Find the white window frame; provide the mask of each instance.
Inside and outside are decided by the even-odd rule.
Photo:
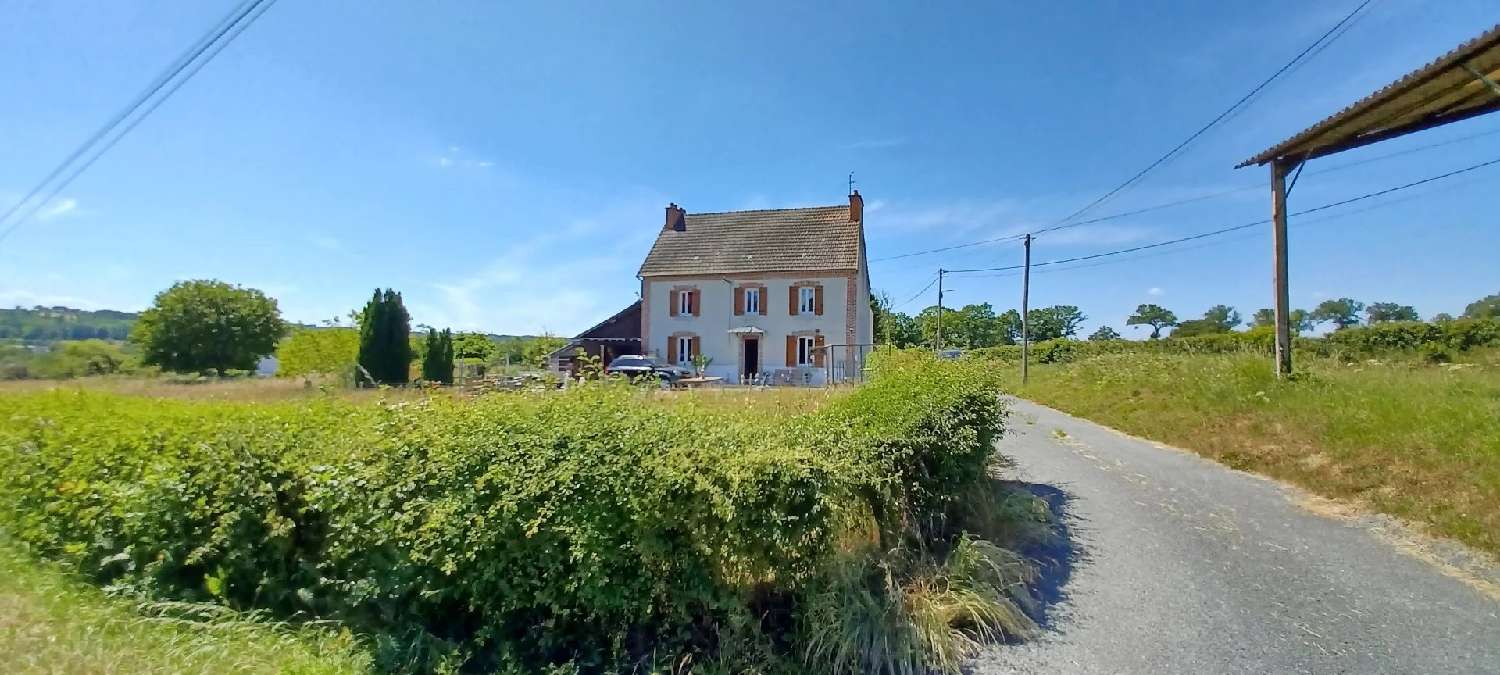
[[[798,291],[799,295],[799,314],[807,315],[816,313],[816,288],[812,286],[800,286]]]
[[[812,366],[815,364],[814,351],[816,344],[815,337],[809,336],[797,336],[797,347],[796,354],[797,362],[795,365],[801,367]]]
[[[759,287],[746,287],[744,291],[743,309],[745,314],[759,314],[759,310],[761,301],[761,292]]]
[[[678,336],[671,339],[677,340],[677,361],[676,365],[687,365],[691,364],[691,349],[693,336]]]
[[[691,289],[678,291],[678,316],[692,316],[692,301],[695,291]]]

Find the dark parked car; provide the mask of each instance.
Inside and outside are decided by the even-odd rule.
[[[608,365],[605,372],[612,375],[621,375],[634,380],[648,376],[656,377],[665,383],[674,384],[680,379],[690,374],[684,369],[673,365],[662,363],[650,356],[636,355],[624,355],[618,357]]]

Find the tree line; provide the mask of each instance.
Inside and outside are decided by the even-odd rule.
[[[1022,325],[1020,312],[1012,308],[998,314],[989,303],[970,304],[956,309],[930,306],[914,316],[891,310],[888,296],[872,296],[876,338],[879,342],[900,347],[977,348],[1016,344],[1020,339]],[[1328,324],[1336,331],[1363,323],[1376,324],[1398,321],[1421,321],[1415,307],[1393,302],[1364,303],[1347,297],[1323,301],[1311,310],[1295,309],[1288,316],[1294,333],[1312,331],[1317,324]],[[1127,327],[1138,326],[1150,329],[1147,339],[1159,339],[1169,332],[1174,338],[1229,332],[1246,323],[1238,309],[1224,304],[1211,306],[1200,318],[1181,320],[1175,312],[1156,304],[1140,304],[1125,322]],[[1058,305],[1028,310],[1027,332],[1032,342],[1075,337],[1086,316],[1074,305]],[[1493,294],[1469,304],[1462,315],[1468,318],[1500,318],[1500,294]],[[1264,307],[1253,312],[1248,324],[1250,328],[1274,326],[1274,310]],[[1122,335],[1111,326],[1102,326],[1087,337],[1090,341],[1122,339]],[[1432,317],[1434,322],[1452,321],[1455,317],[1442,312]]]

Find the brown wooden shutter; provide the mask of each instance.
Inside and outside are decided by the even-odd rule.
[[[679,291],[675,290],[671,290],[669,294],[669,315],[674,317],[679,315]]]
[[[769,301],[768,292],[768,288],[760,285],[759,290],[758,311],[759,315],[763,316],[767,315]]]
[[[796,315],[798,312],[798,290],[796,286],[791,286],[789,289],[789,315]]]
[[[822,285],[815,286],[815,315],[822,316],[824,312],[824,289]]]
[[[744,314],[745,306],[745,287],[736,287],[734,290],[734,316],[740,316]]]
[[[789,334],[786,338],[786,356],[785,365],[788,367],[793,367],[797,365],[797,337]]]
[[[820,368],[824,367],[825,361],[825,354],[823,350],[825,345],[825,340],[822,334],[815,335],[814,344],[813,362],[815,366]]]
[[[690,304],[691,314],[696,317],[700,315],[701,306],[701,290],[693,290],[688,292],[690,293]]]
[[[700,354],[700,337],[692,337],[689,341],[690,351],[689,358],[697,358]]]
[[[674,336],[668,338],[667,353],[667,361],[669,364],[673,364],[677,363],[677,338]]]

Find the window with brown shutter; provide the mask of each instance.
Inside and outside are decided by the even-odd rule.
[[[735,316],[742,316],[745,311],[745,295],[746,289],[741,286],[737,286],[734,290],[734,309],[733,311]]]
[[[769,303],[768,288],[764,286],[760,286],[758,289],[758,314],[765,317],[767,314],[767,307]]]
[[[797,336],[788,335],[786,338],[786,356],[784,364],[788,367],[792,367],[797,365]]]
[[[670,337],[667,346],[667,362],[674,365],[677,361],[677,337]]]
[[[692,359],[697,358],[700,354],[700,337],[691,337],[689,342],[690,348],[689,358]]]
[[[815,315],[822,316],[824,312],[824,289],[822,285],[817,285],[815,288]]]
[[[789,286],[789,304],[788,315],[794,315],[798,314],[798,286]]]
[[[820,368],[824,367],[825,361],[825,337],[821,334],[817,334],[814,339],[813,365]]]
[[[669,294],[669,315],[674,317],[679,315],[679,295],[680,291],[676,290],[671,290]]]
[[[701,290],[696,290],[691,291],[691,312],[693,316],[700,316],[701,304]]]

